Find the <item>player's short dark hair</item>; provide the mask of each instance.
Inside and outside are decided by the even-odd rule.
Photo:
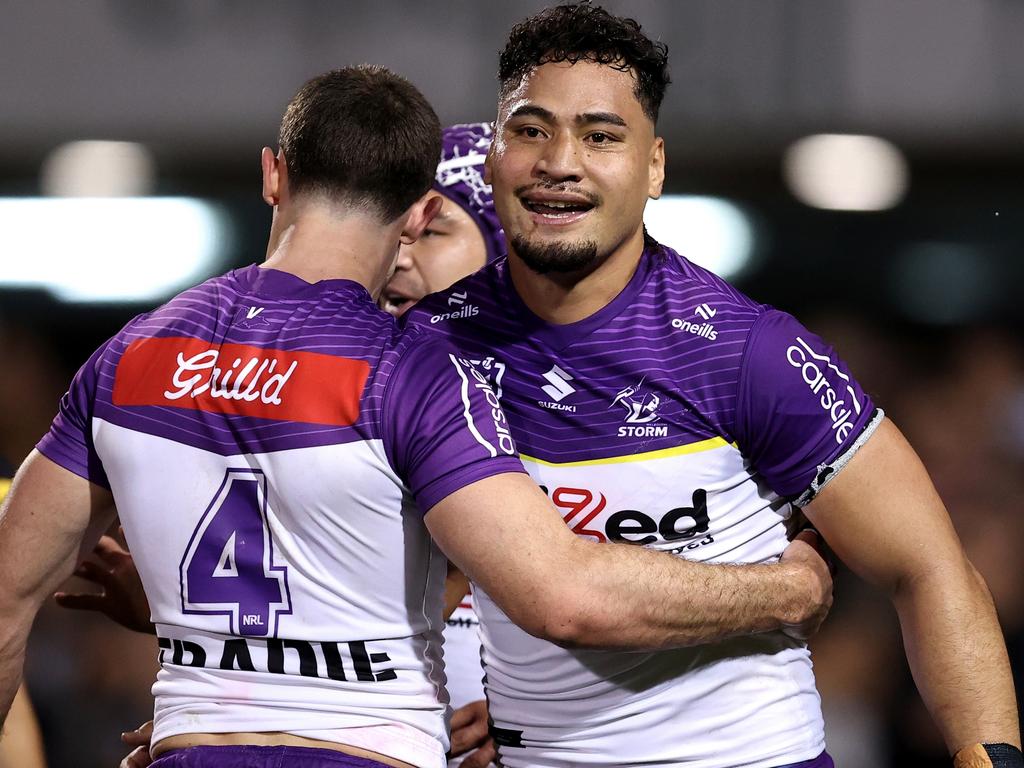
[[[523,76],[535,68],[549,62],[569,62],[588,61],[631,71],[636,79],[635,94],[645,114],[656,123],[663,96],[670,81],[667,67],[668,53],[667,44],[653,41],[642,32],[640,24],[633,19],[614,16],[604,9],[585,1],[568,3],[549,8],[520,22],[511,30],[507,44],[500,55],[498,76],[503,96],[519,85]]]
[[[285,156],[290,190],[297,195],[318,194],[373,213],[386,222],[394,220],[431,187],[441,149],[440,121],[428,101],[411,83],[383,67],[364,65],[333,70],[308,81],[289,103],[280,126],[279,145]]]

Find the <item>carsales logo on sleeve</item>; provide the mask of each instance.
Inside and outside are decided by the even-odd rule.
[[[852,431],[856,418],[861,412],[861,407],[851,383],[850,377],[842,372],[827,356],[816,353],[802,338],[796,337],[796,343],[787,348],[786,357],[790,365],[800,370],[801,377],[812,393],[819,396],[818,403],[829,415],[837,443],[842,444]]]

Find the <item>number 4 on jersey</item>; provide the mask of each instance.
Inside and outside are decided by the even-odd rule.
[[[266,517],[266,477],[261,471],[250,469],[229,469],[217,493],[194,531],[180,566],[183,612],[190,614],[223,614],[229,617],[231,633],[246,636],[276,636],[277,616],[291,612],[286,566],[274,565],[273,543]]]

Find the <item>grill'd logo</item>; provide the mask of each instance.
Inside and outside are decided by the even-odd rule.
[[[370,370],[368,362],[312,352],[283,350],[238,344],[214,344],[205,340],[187,337],[154,337],[134,340],[117,365],[112,402],[118,406],[160,406],[261,418],[343,426],[354,424],[359,414],[359,401]]]

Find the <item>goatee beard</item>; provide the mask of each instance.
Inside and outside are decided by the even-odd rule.
[[[526,266],[536,273],[542,275],[552,273],[564,274],[582,271],[596,264],[598,256],[596,241],[582,241],[567,243],[562,242],[542,245],[532,243],[522,236],[514,236],[510,239],[511,249],[523,262]]]

